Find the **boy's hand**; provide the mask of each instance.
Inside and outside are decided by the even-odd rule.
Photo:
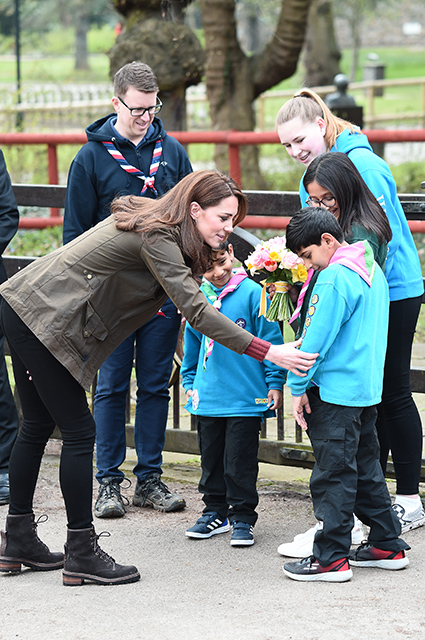
[[[282,390],[276,389],[270,389],[268,392],[268,407],[273,410],[275,410],[281,408],[283,403],[283,394]]]
[[[307,423],[304,416],[304,408],[307,413],[311,414],[311,409],[309,403],[308,397],[306,393],[301,396],[292,396],[293,410],[294,418],[303,430],[307,430]]]
[[[294,304],[297,302],[300,291],[300,287],[296,285],[290,285],[288,289],[289,295],[291,300]],[[270,300],[272,300],[276,292],[276,288],[274,283],[270,283],[268,286],[268,296]]]

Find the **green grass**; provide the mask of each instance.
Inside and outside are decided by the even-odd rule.
[[[363,66],[369,62],[368,57],[369,53],[377,53],[379,57],[378,62],[385,65],[385,79],[413,78],[418,77],[425,76],[425,48],[391,48],[361,49],[359,55],[359,61],[355,81],[359,82],[363,80]],[[290,78],[283,81],[273,88],[277,90],[296,89],[302,85],[304,76],[304,71],[301,63],[299,63],[295,74]],[[351,67],[351,49],[346,49],[341,52],[342,55],[340,65],[341,72],[349,76]]]
[[[389,48],[361,49],[359,56],[359,62],[355,79],[358,83],[363,80],[363,66],[368,62],[368,54],[373,53],[379,54],[379,62],[385,65],[384,77],[388,80],[395,79],[425,77],[425,48],[416,48]],[[404,114],[414,111],[419,111],[422,107],[422,87],[418,86],[386,88],[382,97],[374,97],[374,115],[391,114]],[[282,82],[271,90],[297,90],[303,85],[304,71],[300,62],[295,74],[290,78]],[[266,115],[266,127],[274,123],[274,117],[282,103],[282,99],[277,98],[268,100],[268,108],[272,113],[272,120]],[[340,64],[341,72],[350,75],[351,61],[351,50],[343,50]],[[349,86],[348,93],[353,96],[357,104],[367,109],[367,98],[363,90],[352,90]],[[386,122],[386,127],[393,123]]]
[[[40,58],[35,57],[30,59],[23,58],[21,61],[21,84],[30,83],[40,84],[45,83],[55,83],[59,84],[74,83],[106,83],[111,81],[109,74],[109,60],[105,54],[91,54],[89,57],[89,70],[74,70],[75,60],[73,56],[68,54],[59,57],[54,55]],[[9,59],[0,59],[0,75],[2,83],[16,85],[16,61]]]
[[[109,60],[106,54],[115,42],[115,35],[112,27],[104,26],[100,29],[92,28],[88,34],[87,43],[89,54],[89,70],[74,70],[75,61],[73,53],[75,49],[74,30],[70,28],[51,31],[43,36],[37,43],[37,48],[24,40],[21,51],[21,74],[22,82],[41,83],[45,82],[62,83],[76,82],[87,83],[99,83],[110,82],[109,71]],[[0,77],[2,83],[16,84],[16,62],[14,58],[14,48],[13,40],[9,38],[0,40],[0,55],[9,54],[6,58],[0,59]]]

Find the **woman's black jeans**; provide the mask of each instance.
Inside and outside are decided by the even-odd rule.
[[[60,464],[60,484],[66,507],[69,529],[89,528],[92,523],[93,449],[95,438],[95,424],[86,399],[86,392],[69,372],[32,333],[7,303],[2,301],[1,318],[12,358],[13,369],[23,414],[23,421],[11,455],[9,468],[10,488],[9,515],[30,514],[33,510],[33,498],[42,457],[46,444],[56,424],[61,431],[63,443]]]
[[[382,403],[378,406],[378,419],[376,424],[381,450],[381,465],[385,474],[389,450],[391,450],[397,483],[396,493],[403,495],[418,494],[421,469],[422,447],[422,428],[420,416],[411,394],[410,379],[411,355],[412,345],[421,304],[422,296],[390,302],[388,343],[385,364]]]

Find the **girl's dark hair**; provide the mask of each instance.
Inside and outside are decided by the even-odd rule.
[[[329,233],[341,244],[344,240],[344,234],[335,216],[326,209],[319,207],[305,207],[296,213],[291,219],[286,229],[286,247],[291,251],[298,254],[303,249],[313,244],[320,246],[322,241],[322,234]]]
[[[190,213],[190,204],[195,201],[203,209],[217,205],[224,199],[234,195],[238,200],[238,211],[232,223],[234,227],[243,220],[247,213],[247,199],[237,184],[229,177],[217,171],[209,170],[201,170],[189,174],[164,195],[156,200],[132,195],[117,198],[112,202],[111,211],[116,221],[116,228],[123,231],[132,231],[146,235],[156,230],[168,228],[179,228],[181,236],[181,247],[184,254],[190,261],[192,272],[196,275],[202,274],[211,258],[211,249],[204,241],[197,229],[196,224]]]
[[[389,242],[393,235],[386,214],[364,181],[356,167],[346,154],[339,152],[330,152],[318,156],[311,162],[306,171],[303,180],[304,187],[308,192],[308,187],[312,182],[316,182],[323,188],[327,189],[335,198],[339,206],[340,211],[338,221],[346,237],[349,238],[352,224],[358,224],[376,235],[380,242]]]

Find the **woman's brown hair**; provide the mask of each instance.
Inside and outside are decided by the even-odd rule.
[[[358,127],[347,121],[334,115],[317,93],[308,89],[302,89],[283,105],[278,112],[276,119],[276,128],[298,117],[304,122],[314,122],[317,117],[323,118],[326,126],[326,132],[324,137],[327,147],[328,151],[335,145],[338,135],[348,128],[352,134],[361,132]]]
[[[211,250],[204,242],[196,227],[196,223],[190,215],[190,204],[196,201],[202,209],[217,205],[224,199],[234,195],[238,200],[238,210],[233,222],[233,226],[239,224],[245,217],[247,213],[247,199],[237,184],[229,177],[217,171],[209,170],[194,171],[184,178],[161,198],[155,200],[132,195],[117,198],[112,202],[111,210],[116,222],[116,227],[123,231],[132,231],[146,235],[159,229],[179,227],[181,235],[181,244],[184,254],[190,259],[193,273],[197,275],[203,273],[206,265],[211,257]]]

